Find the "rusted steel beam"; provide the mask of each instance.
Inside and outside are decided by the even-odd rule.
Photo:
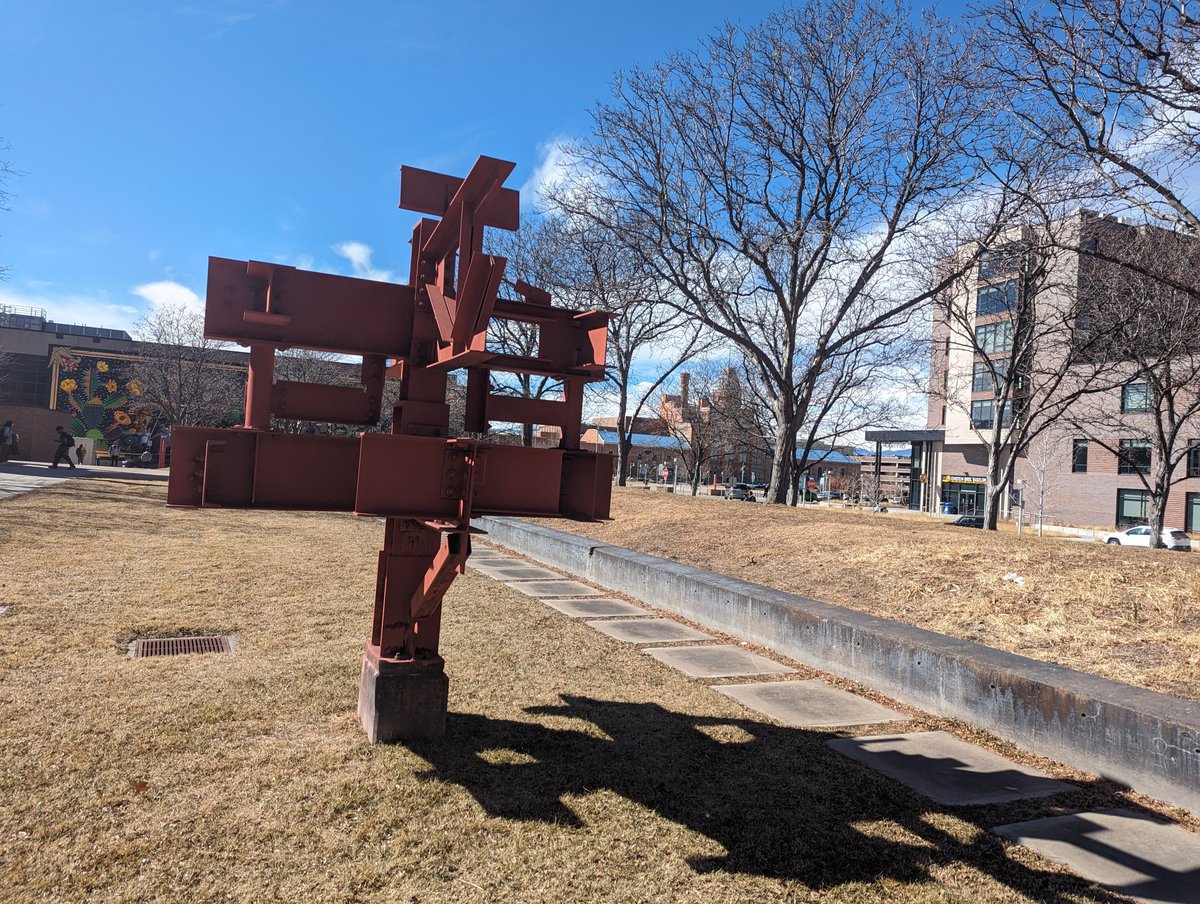
[[[401,171],[399,208],[436,217],[443,217],[464,180],[460,178],[403,165]],[[483,225],[515,232],[519,227],[519,191],[502,187],[489,201],[478,209]]]
[[[608,508],[599,506],[591,480],[597,474],[611,475],[611,456],[602,453],[572,452],[569,472],[564,464],[564,451],[396,434],[364,434],[358,437],[314,436],[242,429],[179,428],[173,431],[172,473],[168,488],[168,505],[348,511],[364,515],[453,521],[460,518],[464,498],[475,513],[606,518]],[[464,483],[466,469],[461,462],[469,443],[473,483]],[[585,483],[576,482],[586,473]]]
[[[486,420],[493,422],[506,422],[549,425],[562,427],[572,419],[569,405],[560,400],[529,398],[508,395],[488,394],[486,401]]]
[[[300,270],[290,267],[211,257],[209,261],[208,287],[205,315],[206,337],[242,343],[270,343],[280,347],[304,348],[351,355],[374,354],[397,357],[408,354],[412,339],[413,303],[412,289],[408,286]],[[269,296],[275,318],[262,322]]]

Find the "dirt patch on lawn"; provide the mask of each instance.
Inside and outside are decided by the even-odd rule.
[[[1124,548],[1011,533],[954,528],[932,519],[831,508],[795,508],[681,496],[630,488],[614,492],[611,522],[587,524],[546,520],[546,525],[761,584],[1193,700],[1200,699],[1200,554]]]

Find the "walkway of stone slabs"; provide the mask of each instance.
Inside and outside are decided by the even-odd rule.
[[[495,547],[475,546],[469,561],[470,568],[537,599],[569,618],[584,619],[587,625],[620,642],[660,645],[645,648],[644,653],[697,679],[740,679],[769,677],[776,680],[709,685],[742,705],[790,727],[824,728],[866,726],[908,721],[903,714],[819,680],[780,680],[791,668],[623,600],[606,597],[601,591],[547,568],[511,557]],[[1084,878],[1143,902],[1200,902],[1200,837],[1181,828],[1124,809],[1053,816],[993,828],[996,833],[1066,866]],[[941,731],[922,731],[832,739],[829,746],[851,759],[875,769],[942,805],[970,806],[1050,796],[1072,787]]]

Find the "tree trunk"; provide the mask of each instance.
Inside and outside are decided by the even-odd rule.
[[[627,475],[626,471],[630,457],[630,452],[632,444],[631,439],[626,436],[621,436],[618,442],[618,458],[622,463],[622,469],[620,473],[619,486],[627,486]]]
[[[628,467],[629,467],[628,456],[628,447],[626,443],[618,442],[616,453],[617,485],[623,487],[627,485]]]
[[[789,405],[783,403],[776,405],[776,421],[777,427],[772,458],[772,467],[770,481],[764,501],[779,504],[787,504],[789,491],[795,478],[796,468],[796,439],[797,427],[793,413]]]
[[[631,444],[625,423],[628,401],[627,393],[624,387],[628,379],[623,379],[619,394],[617,426],[618,442],[618,486],[623,487],[627,486],[628,461]]]
[[[1166,508],[1169,496],[1171,483],[1171,474],[1167,467],[1168,456],[1159,455],[1155,457],[1155,464],[1152,488],[1149,501],[1149,526],[1151,530],[1150,544],[1152,548],[1160,548],[1164,546],[1162,535],[1164,525]]]
[[[1005,486],[1000,477],[1002,452],[993,443],[989,449],[989,455],[987,469],[987,481],[985,493],[984,529],[989,530],[996,530]]]

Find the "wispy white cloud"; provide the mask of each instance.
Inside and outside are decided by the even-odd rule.
[[[193,291],[180,283],[166,280],[135,286],[131,291],[154,307],[165,306],[172,307],[181,305],[188,308],[202,313],[204,309],[204,301]]]
[[[543,203],[552,187],[561,183],[567,174],[567,157],[564,149],[571,139],[565,136],[557,136],[538,146],[538,164],[529,178],[520,189],[522,196],[532,199],[536,198],[538,203]]]
[[[372,262],[373,249],[367,244],[356,241],[344,241],[331,246],[333,251],[350,262],[355,277],[381,281],[391,281],[393,277],[393,271],[375,267]]]

